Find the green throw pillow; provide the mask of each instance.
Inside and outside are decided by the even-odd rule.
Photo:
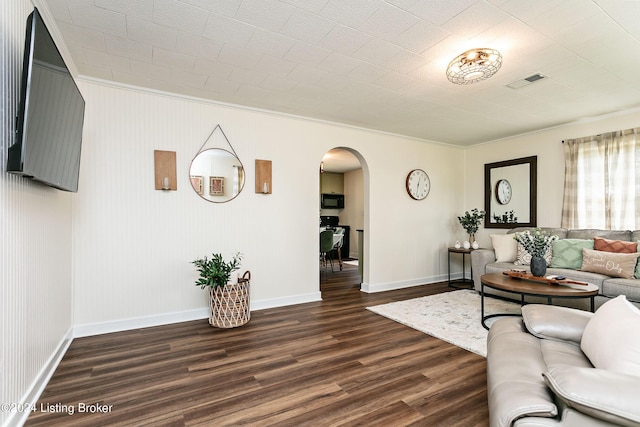
[[[554,241],[552,244],[553,249],[550,267],[554,268],[579,269],[582,267],[583,256],[582,249],[594,249],[594,241],[591,239],[560,239]],[[640,272],[636,266],[636,274]]]

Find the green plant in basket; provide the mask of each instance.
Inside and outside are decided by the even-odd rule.
[[[242,258],[242,254],[238,251],[230,261],[225,261],[222,254],[213,253],[210,259],[205,256],[202,258],[192,261],[200,275],[199,279],[195,282],[196,286],[200,286],[202,290],[207,286],[213,289],[217,287],[224,287],[228,282],[232,272],[239,269]]]
[[[558,239],[558,236],[549,234],[539,228],[535,228],[532,232],[528,230],[520,233],[515,233],[514,239],[523,246],[526,251],[533,257],[544,257],[554,241]]]

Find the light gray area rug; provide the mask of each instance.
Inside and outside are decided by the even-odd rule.
[[[450,343],[480,355],[486,357],[486,340],[488,331],[481,326],[481,302],[480,295],[472,290],[460,290],[369,307],[366,308],[373,312]],[[500,313],[521,313],[519,304],[488,297],[485,300],[485,315]],[[487,320],[487,325],[491,325],[497,318]]]

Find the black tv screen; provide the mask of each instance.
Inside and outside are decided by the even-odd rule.
[[[20,100],[16,122],[16,138],[14,144],[8,149],[7,171],[28,177],[64,191],[77,192],[85,105],[84,100],[37,9],[34,10],[27,19],[27,23]]]

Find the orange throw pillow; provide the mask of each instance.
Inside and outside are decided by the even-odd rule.
[[[623,241],[619,240],[612,240],[599,237],[594,237],[594,250],[610,252],[621,253],[633,253],[637,252],[638,242]]]

